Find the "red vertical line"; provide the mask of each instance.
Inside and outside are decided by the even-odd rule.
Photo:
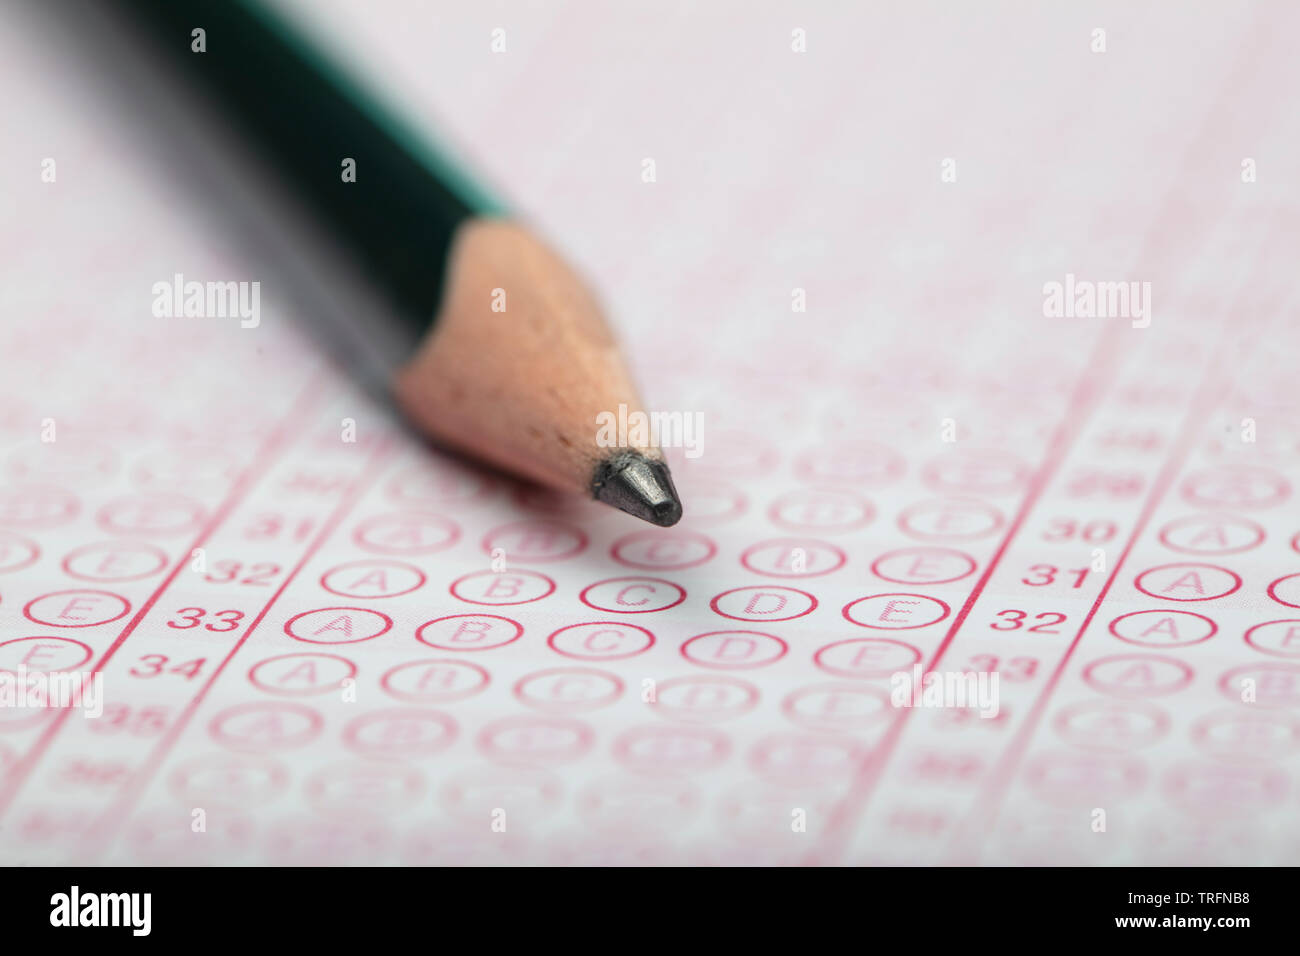
[[[327,376],[317,371],[303,389],[281,422],[259,446],[249,467],[242,471],[234,486],[208,520],[172,569],[131,618],[115,639],[94,664],[92,673],[99,673],[163,595],[189,561],[193,550],[200,548],[227,519],[234,508],[265,474],[297,425],[312,409],[323,391]],[[59,710],[36,742],[17,764],[0,791],[0,816],[4,813],[40,759],[49,748],[72,712],[70,707]]]
[[[1027,491],[998,547],[925,667],[925,673],[935,668],[953,641],[1051,478],[1066,456],[1067,452],[1081,431],[1090,405],[1094,403],[1101,391],[1096,382],[1112,368],[1119,338],[1116,334],[1103,333],[1099,338],[1087,363],[1081,371],[1063,417],[1065,427],[1057,430],[1043,462],[1036,471]],[[848,792],[833,812],[824,837],[821,852],[826,853],[826,844],[839,847],[844,844],[851,816],[861,812],[870,798],[886,764],[903,732],[906,720],[914,708],[900,708],[879,743],[862,763]]]
[[[103,847],[117,818],[124,819],[131,803],[153,776],[220,676],[308,562],[328,539],[385,467],[396,444],[390,439],[383,439],[371,454],[367,468],[331,513],[295,565],[168,730],[155,746],[141,768],[135,772],[119,797],[90,827],[90,841],[101,845],[87,848],[90,854]]]
[[[935,667],[963,625],[1012,541],[1016,538],[1026,518],[1078,433],[1079,428],[1056,429],[1044,462],[1035,473],[1020,507],[989,563],[961,608],[926,668],[930,670]],[[843,845],[854,799],[867,800],[880,773],[901,736],[909,709],[904,709],[891,723],[879,744],[860,767],[849,792],[833,812],[822,844]],[[1094,379],[1093,365],[1109,368],[1115,350],[1109,344],[1118,336],[1104,334],[1099,337],[1071,395],[1063,421],[1070,427],[1078,416],[1077,409],[1086,408],[1101,391]],[[1062,127],[1066,126],[1078,109],[1065,111],[1060,121]],[[1035,209],[1043,204],[1041,199]]]
[[[1153,515],[1174,482],[1195,443],[1199,427],[1221,397],[1226,381],[1218,369],[1219,356],[1223,354],[1227,336],[1242,329],[1233,325],[1233,319],[1250,312],[1243,308],[1230,310],[1221,332],[1221,340],[1212,351],[1208,371],[1181,425],[1178,437],[1151,490],[1121,553],[1076,634],[1036,699],[1033,706],[990,776],[991,783],[967,816],[954,839],[958,843],[964,834],[971,831],[979,817],[987,818],[984,834],[991,831],[1010,784],[1011,777],[1028,748],[1029,742],[1050,703],[1051,698],[1074,654],[1124,567],[1135,545],[1145,532]]]
[[[926,666],[927,671],[935,668],[955,636],[1045,485],[1051,469],[1055,468],[1069,443],[1073,441],[1081,429],[1074,417],[1093,402],[1102,389],[1091,386],[1092,366],[1099,358],[1110,360],[1115,349],[1109,345],[1118,341],[1119,333],[1112,332],[1101,337],[1071,400],[1067,423],[1068,441],[1059,435],[1043,464],[1038,471],[1012,525],[935,653]],[[824,858],[831,847],[840,848],[846,842],[852,817],[861,811],[873,792],[882,770],[898,741],[911,708],[907,708],[892,721],[881,741],[864,760],[847,794],[833,810],[817,855]],[[1270,26],[1257,15],[1238,49],[1237,60],[1215,105],[1203,121],[1193,144],[1184,154],[1184,168],[1189,158],[1204,151],[1204,145],[1220,134],[1221,124],[1216,121],[1235,110],[1235,94],[1252,76],[1259,43],[1270,41]],[[1147,230],[1144,250],[1165,232],[1162,223],[1178,213],[1172,189],[1163,209],[1155,218],[1155,224]]]
[[[1211,375],[1184,421],[1177,441],[1148,495],[1138,519],[1110,573],[1067,649],[1060,659],[1004,754],[990,775],[993,784],[969,815],[962,832],[969,829],[974,818],[982,814],[995,815],[991,804],[1000,803],[1008,788],[1010,775],[1028,747],[1028,743],[1074,653],[1124,566],[1134,546],[1144,533],[1152,515],[1172,484],[1195,438],[1197,427],[1213,404],[1213,398],[1220,384],[1216,376]]]

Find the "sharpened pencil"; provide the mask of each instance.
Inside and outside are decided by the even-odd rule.
[[[652,444],[603,447],[598,441],[597,417],[621,407],[643,409],[620,350],[592,295],[563,259],[527,228],[504,215],[498,205],[420,134],[383,108],[304,34],[261,4],[246,0],[116,0],[223,115],[319,226],[339,242],[400,321],[412,324],[418,344],[391,369],[390,384],[397,404],[417,427],[436,441],[552,488],[585,494],[659,526],[679,521],[683,510],[662,452]],[[202,51],[195,50],[195,29],[202,29]],[[350,179],[343,166],[349,159],[356,165]]]

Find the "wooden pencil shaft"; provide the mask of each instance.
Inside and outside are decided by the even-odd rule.
[[[556,488],[582,493],[657,525],[669,526],[681,518],[681,504],[660,450],[646,443],[603,448],[594,432],[599,416],[615,408],[642,405],[616,343],[588,289],[562,260],[528,230],[492,214],[500,211],[460,171],[316,52],[306,38],[252,0],[115,0],[129,11],[221,110],[223,117],[346,253],[416,335],[414,349],[393,368],[391,383],[398,404],[427,435],[496,465]]]

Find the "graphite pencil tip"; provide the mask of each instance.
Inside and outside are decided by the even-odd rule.
[[[649,458],[639,452],[624,450],[616,453],[598,464],[593,472],[592,489],[595,498],[620,510],[662,527],[668,527],[677,523],[682,515],[682,506],[667,466],[663,461]]]

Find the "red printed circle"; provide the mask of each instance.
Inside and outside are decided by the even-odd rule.
[[[1230,515],[1205,514],[1188,516],[1165,523],[1159,533],[1159,540],[1169,549],[1187,554],[1210,555],[1225,555],[1241,553],[1253,549],[1265,540],[1265,531],[1260,525],[1246,519]]]
[[[711,600],[710,607],[716,614],[731,619],[751,622],[762,621],[784,621],[806,616],[818,607],[818,600],[810,593],[790,587],[765,585],[736,588],[720,593]],[[775,599],[780,602],[774,605],[770,603],[762,604],[766,599]],[[766,611],[760,610],[760,606],[768,607]]]
[[[922,472],[923,480],[937,493],[999,494],[1014,491],[1023,485],[1029,473],[1029,468],[1020,460],[1003,452],[988,450],[962,451],[954,447],[952,451],[927,463]]]
[[[166,494],[154,495],[143,494],[124,497],[106,505],[98,512],[97,522],[102,529],[114,534],[150,536],[155,535],[177,534],[198,529],[205,516],[205,510],[201,503],[186,496]]]
[[[560,561],[576,556],[586,549],[588,541],[586,534],[576,526],[554,520],[518,522],[502,526],[489,531],[482,540],[481,547],[486,554],[492,555],[499,549],[509,561],[531,564],[539,562]]]
[[[351,749],[367,756],[384,757],[426,757],[439,753],[451,746],[457,736],[458,728],[454,719],[439,711],[410,708],[394,708],[360,715],[349,722],[343,732],[344,743]]]
[[[725,762],[730,753],[730,738],[725,733],[701,726],[660,726],[633,728],[623,732],[614,742],[613,751],[616,760],[630,770],[647,773],[657,777],[667,774],[686,774],[710,770]]]
[[[595,734],[586,723],[567,717],[530,714],[499,719],[482,728],[477,741],[479,750],[491,759],[507,764],[544,765],[573,761],[585,755],[594,743]]]
[[[1129,697],[1162,696],[1178,692],[1190,685],[1194,675],[1193,668],[1178,660],[1150,655],[1111,655],[1092,661],[1084,670],[1082,675],[1085,682],[1098,691],[1115,696]]]
[[[321,767],[305,780],[304,789],[311,804],[318,812],[347,818],[354,822],[370,817],[391,818],[414,807],[424,787],[424,776],[415,768],[400,762],[354,760]]]
[[[480,766],[456,773],[440,789],[439,800],[445,809],[463,820],[481,822],[484,807],[500,807],[507,810],[512,820],[534,821],[543,818],[559,806],[563,790],[562,781],[551,772],[533,768],[486,766]]]
[[[389,616],[373,610],[351,607],[330,607],[301,612],[284,623],[283,630],[288,636],[303,642],[319,644],[338,644],[355,643],[375,638],[389,631],[393,622]]]
[[[1300,657],[1300,620],[1277,620],[1254,625],[1245,632],[1244,639],[1247,644],[1264,653],[1280,657]]]
[[[790,693],[782,703],[782,711],[789,720],[807,729],[831,732],[855,732],[889,715],[893,710],[888,691],[868,685],[828,683],[803,687]]]
[[[583,603],[594,609],[619,613],[650,613],[676,607],[686,600],[686,590],[679,585],[659,578],[629,576],[612,578],[599,581],[583,589],[579,596]]]
[[[87,440],[83,433],[73,441],[30,442],[15,448],[7,457],[7,471],[16,478],[42,480],[98,480],[113,475],[118,467],[118,455],[112,448]]]
[[[999,511],[983,502],[971,499],[950,498],[925,501],[910,506],[901,513],[898,519],[898,526],[906,535],[923,540],[975,540],[992,534],[1002,527],[1004,519]]]
[[[454,522],[439,515],[413,512],[380,515],[369,519],[356,526],[352,536],[353,542],[367,551],[388,555],[424,555],[436,553],[454,545],[460,536],[460,529]]]
[[[219,712],[209,721],[208,730],[215,741],[235,750],[254,752],[266,752],[296,748],[309,743],[319,735],[325,721],[315,709],[301,705],[282,702],[257,701],[228,707]]]
[[[459,600],[469,603],[490,606],[503,606],[523,604],[541,600],[554,592],[556,588],[555,581],[540,573],[526,570],[501,571],[486,571],[474,572],[456,579],[449,587],[450,593]]]
[[[547,638],[547,643],[554,651],[568,657],[586,660],[615,660],[633,657],[645,652],[655,643],[655,637],[648,629],[618,621],[603,621],[569,625],[554,632]]]
[[[652,709],[656,714],[674,720],[691,723],[712,723],[731,719],[752,711],[758,705],[759,689],[747,681],[721,674],[707,674],[673,678],[657,684]]]
[[[41,552],[39,546],[34,542],[22,536],[5,531],[0,531],[0,573],[21,570],[34,564],[39,559]]]
[[[1278,603],[1288,607],[1300,608],[1300,573],[1280,577],[1270,583],[1267,589],[1268,596]]]
[[[611,548],[611,556],[622,565],[644,570],[680,570],[705,564],[717,554],[717,548],[712,540],[698,533],[681,531],[644,531],[627,535],[615,541]]]
[[[70,493],[54,487],[20,487],[0,490],[0,524],[15,525],[25,528],[46,528],[56,526],[72,519],[80,511],[80,504],[77,498]]]
[[[782,578],[800,578],[820,576],[839,570],[848,561],[844,551],[831,543],[817,540],[792,538],[764,541],[746,548],[741,557],[741,564],[750,571],[767,576]]]
[[[840,736],[811,736],[800,734],[780,733],[767,736],[757,743],[747,757],[751,769],[762,778],[776,782],[805,785],[821,785],[837,779],[843,779],[853,774],[861,760],[861,752],[856,741]]]
[[[16,672],[20,668],[31,672],[46,673],[69,671],[81,666],[90,660],[93,654],[91,647],[80,641],[58,636],[35,636],[18,638],[0,642],[0,671]]]
[[[306,696],[331,692],[339,689],[343,681],[355,678],[357,671],[356,665],[347,659],[336,655],[317,653],[298,653],[281,655],[266,659],[254,665],[248,672],[248,679],[259,689],[283,696]],[[279,676],[280,687],[272,686],[272,678]],[[296,683],[292,686],[284,686],[291,680]],[[326,671],[322,677],[321,670]]]
[[[106,541],[79,547],[68,553],[62,560],[61,565],[66,574],[78,579],[95,582],[121,582],[139,580],[149,577],[163,570],[168,562],[167,554],[152,545],[136,542]]]
[[[755,475],[769,473],[779,460],[779,452],[757,434],[732,431],[711,431],[709,452],[691,461],[692,469],[725,476],[738,474]]]
[[[1110,621],[1109,630],[1114,636],[1128,643],[1140,646],[1164,649],[1194,645],[1210,639],[1217,631],[1217,625],[1213,620],[1203,615],[1185,611],[1167,610],[1148,610],[1126,613]]]
[[[1300,704],[1300,665],[1270,662],[1266,663],[1254,663],[1231,669],[1224,673],[1218,682],[1220,690],[1227,698],[1237,703],[1246,703],[1247,689],[1243,682],[1250,681],[1250,705],[1262,708],[1288,707]]]
[[[1282,801],[1287,789],[1288,779],[1285,773],[1270,767],[1221,766],[1187,762],[1175,766],[1167,773],[1164,788],[1169,799],[1186,811],[1214,818],[1226,814],[1234,816],[1256,814]]]
[[[387,694],[399,700],[416,703],[445,703],[469,698],[485,690],[491,681],[489,671],[475,664],[460,660],[433,659],[408,662],[391,667],[381,678],[381,686]]]
[[[462,614],[442,617],[422,624],[416,631],[416,639],[429,646],[444,650],[463,651],[477,651],[494,649],[514,642],[522,636],[524,629],[520,623],[509,618],[486,614]]]
[[[1192,740],[1204,751],[1215,757],[1232,762],[1272,761],[1293,753],[1300,748],[1300,719],[1284,712],[1273,710],[1260,711],[1244,707],[1236,707],[1201,716],[1191,728]]]
[[[798,532],[831,533],[857,530],[869,524],[875,518],[875,509],[870,502],[853,492],[835,489],[799,489],[780,496],[768,508],[768,517],[773,523],[785,529]]]
[[[486,477],[468,469],[445,462],[437,462],[410,467],[392,480],[386,490],[387,496],[399,502],[439,506],[451,503],[465,503],[487,497],[491,490],[492,484]]]
[[[822,670],[838,676],[857,678],[887,677],[899,672],[907,671],[920,661],[922,656],[919,649],[904,642],[881,638],[861,638],[835,642],[821,647],[814,655],[814,662]]]
[[[517,681],[513,689],[516,698],[527,705],[548,713],[575,713],[601,709],[617,701],[624,691],[623,680],[611,673],[591,668],[567,667],[548,669],[527,674]]]
[[[1134,586],[1143,593],[1158,600],[1191,601],[1213,600],[1232,594],[1241,587],[1241,577],[1230,570],[1207,564],[1185,563],[1174,563],[1151,568],[1139,574],[1134,581]],[[1169,593],[1178,588],[1179,594]]]
[[[766,666],[784,657],[788,650],[788,645],[780,638],[759,632],[738,630],[709,632],[689,638],[680,648],[681,656],[700,666],[723,669],[751,669]]]
[[[895,481],[904,472],[904,460],[894,449],[882,444],[870,442],[847,442],[837,441],[801,454],[796,462],[795,471],[797,476],[807,481],[844,482],[861,487],[879,487]]]
[[[871,564],[871,570],[876,576],[893,583],[916,585],[943,584],[961,580],[974,572],[978,564],[973,558],[963,552],[954,549],[931,547],[914,547],[894,550],[881,555]]]
[[[926,595],[903,593],[889,593],[863,597],[847,604],[842,610],[843,617],[852,623],[865,628],[896,630],[916,629],[930,626],[945,619],[950,614],[950,607],[943,601]]]
[[[426,583],[426,576],[419,568],[403,562],[376,560],[363,560],[346,563],[335,567],[324,573],[320,579],[320,587],[336,595],[351,598],[376,599],[396,597],[416,591]]]
[[[1286,479],[1273,469],[1246,465],[1222,465],[1206,469],[1190,476],[1183,482],[1180,491],[1184,499],[1194,505],[1211,509],[1220,508],[1232,510],[1247,508],[1267,508],[1281,503],[1289,497],[1290,487]]]
[[[1025,775],[1031,787],[1047,798],[1058,801],[1074,801],[1079,799],[1079,794],[1086,793],[1102,799],[1121,797],[1140,791],[1146,780],[1145,762],[1139,758],[1110,753],[1074,752],[1040,754],[1028,764]]]
[[[1078,701],[1066,706],[1056,713],[1053,723],[1055,730],[1070,743],[1085,749],[1109,752],[1123,752],[1148,746],[1166,735],[1171,723],[1168,713],[1154,705],[1140,700],[1108,699]]]
[[[288,788],[290,777],[283,764],[270,757],[244,753],[214,753],[188,759],[175,769],[168,780],[172,791],[185,806],[199,806],[241,810],[266,804]]]
[[[23,608],[23,615],[35,623],[51,626],[75,628],[96,626],[118,620],[129,613],[131,605],[126,599],[112,592],[92,590],[67,590],[49,593],[30,600]]]
[[[169,448],[154,452],[137,461],[132,470],[134,479],[138,484],[155,489],[193,489],[200,484],[212,484],[223,487],[234,481],[242,470],[230,452],[216,445],[187,444],[183,447]]]

